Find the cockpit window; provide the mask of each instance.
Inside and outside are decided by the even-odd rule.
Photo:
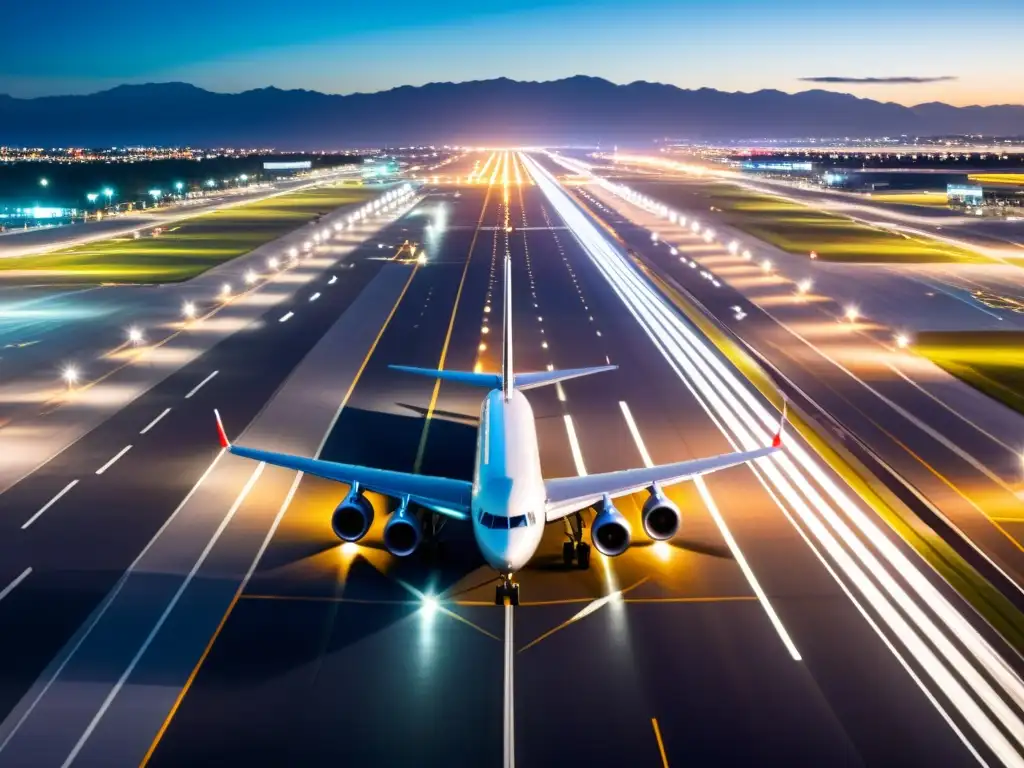
[[[533,513],[526,515],[519,515],[510,517],[498,516],[482,511],[480,515],[480,522],[484,527],[495,530],[510,529],[521,527],[525,527],[534,523],[535,519]]]

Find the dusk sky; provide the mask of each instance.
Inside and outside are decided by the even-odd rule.
[[[541,81],[579,74],[599,76],[621,83],[644,79],[693,88],[752,91],[767,87],[791,92],[822,87],[904,105],[939,100],[958,105],[1024,102],[1023,2],[1011,0],[862,0],[858,2],[719,0],[634,0],[628,3],[599,0],[524,0],[506,5],[457,0],[438,2],[351,3],[323,0],[286,3],[279,0],[180,0],[173,4],[54,0],[48,4],[13,3],[4,8],[4,41],[0,53],[0,92],[22,97],[91,92],[123,83],[185,81],[211,90],[231,92],[272,85],[337,93],[381,90],[400,85],[500,77]],[[916,82],[886,82],[905,77]]]

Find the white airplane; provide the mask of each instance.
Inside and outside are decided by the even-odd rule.
[[[617,368],[613,365],[588,368],[525,373],[513,373],[511,322],[511,266],[506,256],[504,280],[503,355],[501,373],[479,373],[390,366],[396,370],[462,384],[490,388],[481,409],[473,482],[386,470],[289,455],[233,445],[228,441],[219,413],[215,412],[221,445],[232,454],[350,485],[350,491],[332,514],[332,530],[345,543],[363,539],[373,522],[374,510],[363,491],[380,493],[398,501],[384,528],[383,544],[396,557],[412,554],[423,539],[425,523],[410,507],[411,503],[441,517],[470,521],[482,556],[502,577],[496,592],[496,604],[519,604],[519,585],[511,579],[536,553],[546,524],[563,519],[569,540],[562,546],[565,564],[589,568],[590,546],[582,541],[583,509],[596,508],[590,539],[601,554],[617,557],[631,545],[631,525],[612,503],[614,499],[647,489],[649,496],[641,511],[644,531],[654,540],[669,540],[680,528],[680,510],[664,493],[664,487],[769,455],[780,448],[785,413],[771,445],[756,450],[616,472],[545,480],[542,475],[533,411],[522,391]]]

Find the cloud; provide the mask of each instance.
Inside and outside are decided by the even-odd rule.
[[[803,82],[827,84],[923,84],[958,80],[956,76],[919,77],[911,76],[879,77],[856,77],[834,76],[824,76],[820,77],[809,77],[799,78]]]

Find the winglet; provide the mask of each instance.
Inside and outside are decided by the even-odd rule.
[[[783,405],[779,427],[777,432],[773,438],[772,443],[772,448],[780,448],[782,445],[782,438],[784,426],[786,422],[788,402],[783,399]]]
[[[225,449],[230,448],[230,443],[228,439],[219,413],[217,409],[214,409],[214,413],[216,420],[219,440],[221,447]]]

